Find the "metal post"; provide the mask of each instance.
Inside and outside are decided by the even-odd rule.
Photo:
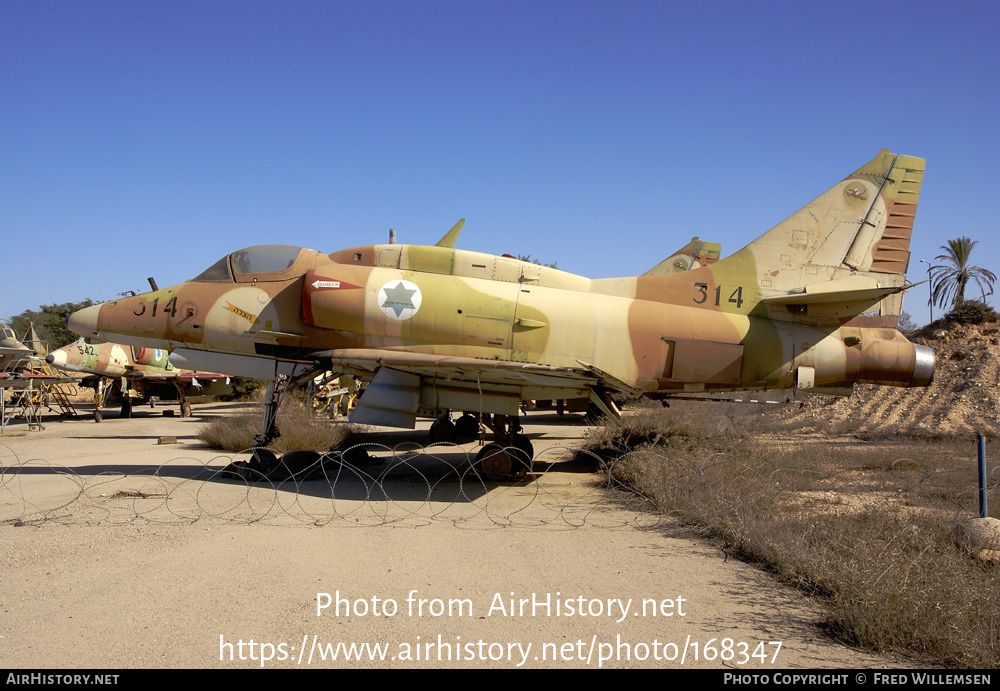
[[[930,322],[933,322],[933,295],[931,277],[931,266],[929,262],[925,260],[920,259],[918,262],[927,264],[929,299],[928,303],[930,311]]]
[[[979,494],[979,518],[988,518],[986,479],[985,446],[985,436],[981,434],[978,437],[978,472]]]

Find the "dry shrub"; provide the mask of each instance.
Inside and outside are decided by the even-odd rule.
[[[759,432],[766,424],[766,412],[763,406],[746,404],[709,401],[673,401],[669,407],[645,407],[626,411],[621,419],[607,420],[601,425],[590,430],[585,439],[586,447],[606,458],[615,458],[634,449],[645,446],[669,445],[686,438],[741,437]]]
[[[874,506],[857,515],[840,516],[822,529],[824,549],[808,555],[811,571],[825,575],[832,587],[832,613],[827,622],[829,631],[849,643],[875,649],[907,652],[923,661],[957,667],[1000,667],[1000,599],[1000,576],[997,569],[981,565],[953,546],[949,530],[941,521],[921,516],[904,519],[884,506]]]
[[[286,397],[278,409],[277,424],[281,435],[269,447],[280,454],[298,450],[310,450],[325,451],[338,445],[356,429],[352,426],[316,416],[299,401],[291,397]],[[199,432],[199,438],[211,447],[232,452],[238,452],[253,448],[254,438],[261,431],[263,407],[252,413],[218,418]]]
[[[661,410],[649,408],[643,408],[633,411],[620,419],[607,419],[604,424],[591,428],[585,436],[585,447],[607,460],[613,460],[635,448],[658,445],[672,436],[676,437],[687,433],[683,427],[674,425],[665,419]]]
[[[652,499],[658,507],[723,542],[727,553],[759,564],[783,579],[825,599],[830,609],[824,628],[842,641],[874,650],[907,654],[923,663],[962,667],[1000,667],[1000,568],[983,565],[958,550],[951,541],[951,526],[974,507],[975,471],[968,458],[959,461],[972,471],[955,471],[950,463],[954,447],[931,442],[877,445],[839,441],[802,443],[761,433],[759,423],[730,422],[735,430],[719,435],[720,422],[713,420],[711,404],[704,404],[700,422],[692,412],[659,414],[663,424],[657,431],[654,419],[637,416],[635,429],[630,416],[596,436],[607,450],[630,451],[613,465],[613,475]],[[684,436],[671,436],[672,430],[682,427]]]

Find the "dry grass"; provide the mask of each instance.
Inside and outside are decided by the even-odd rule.
[[[663,411],[643,411],[593,434],[592,445],[610,460],[632,450],[612,467],[615,476],[654,500],[659,507],[723,542],[727,553],[758,563],[787,581],[824,598],[829,607],[826,631],[846,642],[873,650],[907,654],[922,663],[964,667],[1000,667],[1000,570],[977,561],[954,546],[950,533],[957,520],[977,514],[975,448],[969,441],[883,440],[875,443],[849,438],[779,436],[768,432],[769,411],[751,405],[688,403]],[[990,502],[996,515],[998,488],[994,479]]]
[[[299,401],[287,396],[278,409],[277,424],[281,435],[269,447],[279,454],[300,450],[326,451],[338,445],[356,429],[352,426],[317,416]],[[254,446],[254,436],[261,431],[262,407],[251,413],[217,419],[200,431],[199,438],[211,447],[232,452],[246,451]]]

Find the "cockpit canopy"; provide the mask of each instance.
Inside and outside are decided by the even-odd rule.
[[[192,280],[200,282],[212,281],[243,282],[250,280],[281,280],[288,277],[289,271],[303,253],[314,254],[314,251],[294,246],[273,244],[248,247],[231,253],[216,262]]]

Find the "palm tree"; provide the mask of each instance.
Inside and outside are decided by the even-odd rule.
[[[980,287],[984,303],[986,294],[993,295],[993,284],[996,280],[996,275],[989,270],[973,265],[969,265],[969,256],[977,242],[965,237],[949,240],[947,246],[940,246],[946,252],[935,259],[946,263],[932,266],[930,270],[933,304],[942,307],[947,307],[949,303],[955,307],[965,300],[964,291],[971,279]]]

